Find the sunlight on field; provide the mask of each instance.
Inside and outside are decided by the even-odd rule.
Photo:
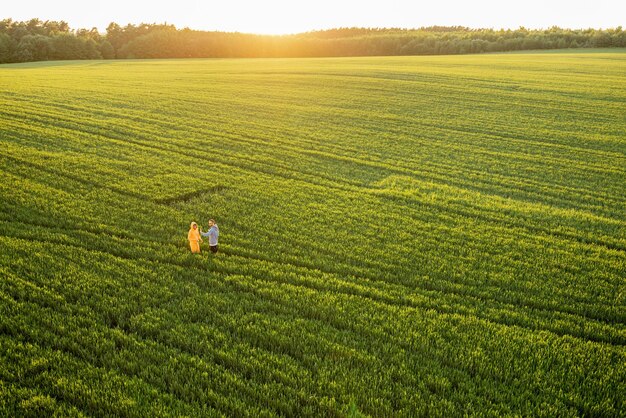
[[[48,413],[100,415],[316,415],[333,416],[355,410],[375,416],[484,415],[615,416],[626,408],[626,285],[626,77],[624,52],[377,58],[54,62],[0,66],[0,414]],[[206,228],[209,217],[220,224],[220,254],[190,255],[186,235],[191,220]]]

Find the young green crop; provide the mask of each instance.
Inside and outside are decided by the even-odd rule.
[[[458,416],[463,415],[620,416],[626,408],[626,155],[626,52],[611,52],[379,58],[74,62],[0,66],[0,415],[241,416]],[[211,217],[220,224],[220,253],[192,255],[185,237],[191,220],[206,228]]]

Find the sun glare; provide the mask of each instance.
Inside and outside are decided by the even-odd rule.
[[[176,2],[160,0],[150,2],[113,0],[105,3],[97,2],[87,7],[75,0],[66,0],[55,2],[40,1],[10,2],[2,7],[3,18],[9,17],[15,20],[26,20],[37,17],[43,20],[65,20],[74,28],[87,28],[96,27],[103,31],[111,21],[124,25],[128,23],[171,23],[180,28],[187,27],[194,29],[265,34],[289,34],[313,30],[346,27],[395,27],[414,28],[433,25],[452,26],[458,25],[479,28],[516,28],[520,26],[531,28],[547,28],[555,25],[566,28],[605,28],[623,25],[626,14],[626,2],[614,0],[597,0],[591,8],[585,0],[556,0],[549,2],[541,0],[528,0],[523,3],[504,2],[493,0],[479,0],[472,2],[453,0],[443,0],[436,2],[401,0],[376,1],[338,0],[326,0],[298,2],[279,0],[258,1],[236,0],[226,2],[191,0],[183,0]]]

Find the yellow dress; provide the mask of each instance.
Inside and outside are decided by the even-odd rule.
[[[198,228],[194,229],[192,223],[192,226],[189,231],[188,234],[188,239],[190,244],[191,252],[194,253],[200,253],[200,245],[199,243],[201,238]]]

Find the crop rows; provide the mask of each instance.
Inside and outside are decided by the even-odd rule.
[[[621,416],[626,408],[626,92],[625,53],[617,52],[514,54],[448,57],[77,62],[0,66],[0,415],[245,416],[444,416],[474,415]],[[191,255],[185,237],[191,220],[205,227],[209,218],[216,218],[221,230],[219,254]]]

